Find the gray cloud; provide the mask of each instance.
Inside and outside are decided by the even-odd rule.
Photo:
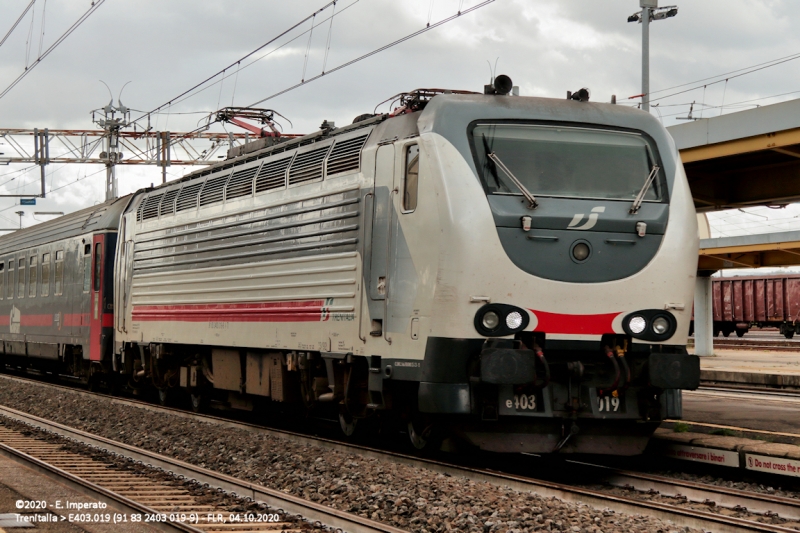
[[[498,72],[509,74],[525,95],[563,97],[566,91],[588,86],[595,100],[607,101],[613,93],[621,99],[640,93],[640,26],[625,21],[638,7],[636,0],[500,0],[373,57],[263,104],[291,118],[294,132],[313,131],[324,118],[345,124],[395,93],[419,87],[439,87],[480,90],[489,77],[488,63],[499,57]],[[109,96],[100,78],[116,93],[131,79],[122,101],[133,109],[150,110],[241,56],[325,4],[322,0],[311,2],[256,1],[218,2],[190,0],[109,0],[5,98],[0,99],[0,127],[91,128],[90,111],[107,103]],[[651,89],[657,90],[786,55],[800,49],[800,40],[791,22],[800,16],[800,4],[787,1],[726,0],[683,0],[678,17],[651,25]],[[338,0],[327,61],[328,69],[425,26],[429,19],[433,22],[479,2],[475,0]],[[171,114],[151,118],[157,129],[184,130],[195,128],[199,115],[174,115],[178,112],[209,111],[225,105],[247,105],[301,80],[308,41],[307,33],[263,59],[200,94],[170,108]],[[688,103],[698,101],[695,112],[718,114],[724,97],[727,111],[734,111],[736,102],[800,89],[797,64],[787,64],[662,100],[654,114],[662,114],[666,126],[688,111]],[[103,173],[77,181],[101,168],[50,165],[48,181],[58,189],[36,209],[75,210],[103,199]],[[24,69],[30,15],[0,50],[0,90]],[[89,6],[88,0],[50,0],[47,4],[44,44],[45,48]],[[160,180],[159,169],[125,167],[118,169],[122,194]],[[305,77],[321,72],[329,28],[327,21],[314,29]],[[1,186],[7,192],[35,192],[38,169]],[[4,1],[0,11],[9,26],[28,1]],[[30,56],[38,53],[42,2],[37,1]],[[11,213],[12,200],[1,199],[0,218]],[[6,175],[13,167],[0,167],[0,184],[19,174]],[[173,178],[191,169],[170,168]],[[308,22],[290,37],[308,30]]]

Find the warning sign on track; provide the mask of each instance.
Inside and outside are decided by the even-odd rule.
[[[709,448],[672,444],[664,448],[665,455],[678,459],[693,461],[723,466],[738,467],[740,466],[738,453],[733,451],[721,450]]]
[[[749,470],[800,477],[800,461],[796,460],[769,456],[751,454],[747,453],[745,459],[745,468]]]

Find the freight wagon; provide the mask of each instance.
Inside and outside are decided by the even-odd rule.
[[[715,279],[712,283],[713,293],[713,334],[717,337],[720,333],[727,338],[734,331],[740,338],[752,327],[777,327],[786,338],[792,338],[795,333],[800,333],[800,274],[756,277],[744,277]]]

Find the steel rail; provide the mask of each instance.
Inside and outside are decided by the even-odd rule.
[[[158,468],[177,476],[182,476],[227,492],[239,497],[266,503],[272,507],[286,511],[349,533],[408,533],[401,529],[329,507],[269,488],[251,483],[171,458],[79,430],[4,406],[0,406],[0,415],[90,446]]]
[[[518,491],[534,493],[543,497],[555,497],[564,501],[583,503],[599,509],[609,509],[620,513],[645,515],[678,523],[682,526],[710,529],[716,532],[739,532],[744,531],[781,533],[798,532],[794,529],[662,503],[606,494],[602,492],[489,469],[465,466],[352,444],[346,444],[335,440],[247,423],[204,414],[199,414],[134,400],[116,398],[20,377],[0,376],[9,379],[32,382],[43,386],[66,389],[83,394],[91,394],[110,401],[143,408],[157,412],[165,412],[186,418],[231,427],[256,430],[265,434],[286,438],[319,447],[357,454],[361,456],[392,461],[457,477],[490,483],[500,487],[508,487]],[[749,509],[762,509],[764,499],[756,493],[726,489],[715,493],[725,500],[719,503],[723,508],[736,499],[736,504]],[[679,494],[687,497],[691,490],[692,498],[700,498],[700,490],[706,486],[709,496],[717,487],[661,477],[660,482],[684,490]],[[609,469],[609,482],[618,481],[622,486],[643,487],[648,475]],[[72,432],[80,431],[0,405],[0,414],[10,413],[24,421],[28,419],[36,421],[33,425],[51,425]],[[215,485],[242,495],[234,486],[241,485],[261,491],[270,490],[183,463],[191,469],[204,470],[212,476],[221,476],[229,484]],[[90,436],[99,441],[112,443],[120,447],[133,448],[101,437]],[[676,492],[660,484],[663,494]],[[654,485],[659,476],[652,476]],[[141,449],[144,454],[156,455]]]
[[[800,519],[800,501],[799,499],[745,491],[718,486],[644,473],[633,472],[577,461],[566,462],[600,473],[604,481],[613,486],[645,492],[657,491],[659,494],[671,497],[683,497],[692,502],[703,503],[713,502],[718,506],[738,510],[745,509],[750,512],[761,514],[776,513],[782,518],[796,520]]]
[[[158,510],[153,509],[70,473],[48,463],[0,442],[0,455],[66,486],[106,504],[110,507],[127,514],[156,515],[160,514]],[[161,531],[169,533],[181,532],[186,533],[204,533],[203,531],[185,523],[179,522],[153,522],[147,524]]]

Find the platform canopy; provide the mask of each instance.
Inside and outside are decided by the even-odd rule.
[[[699,252],[698,271],[714,271],[722,269],[739,268],[776,267],[800,265],[800,231],[788,231],[765,234],[715,238],[701,239]]]
[[[709,211],[758,205],[782,205],[800,201],[800,99],[714,117],[696,120],[668,128],[680,152],[687,175],[697,211]]]

